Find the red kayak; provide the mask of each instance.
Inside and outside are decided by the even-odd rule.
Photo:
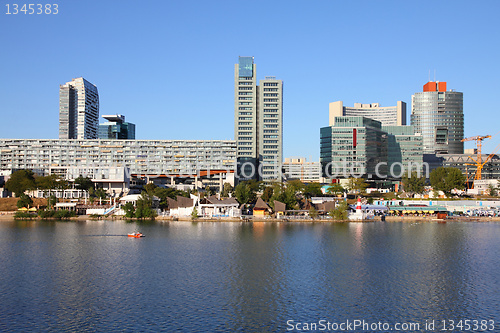
[[[139,232],[133,232],[135,233],[130,233],[129,232],[128,237],[139,238],[144,237],[146,236]]]

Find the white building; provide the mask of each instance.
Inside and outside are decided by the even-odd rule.
[[[75,79],[60,86],[59,99],[59,139],[94,139],[98,138],[99,99],[97,87],[81,77]]]

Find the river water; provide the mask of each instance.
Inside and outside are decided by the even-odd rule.
[[[389,325],[417,323],[421,326],[403,331],[482,331],[500,331],[500,223],[275,223],[147,222],[141,223],[120,221],[42,222],[0,221],[0,331],[143,332],[259,332],[327,331],[326,323],[382,323]],[[356,327],[345,325],[343,331],[383,332],[373,326]],[[127,238],[127,232],[142,231],[147,237],[139,239]]]

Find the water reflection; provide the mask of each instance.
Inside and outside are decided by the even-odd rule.
[[[133,223],[121,221],[53,222],[17,221],[0,223],[0,284],[3,298],[0,304],[0,323],[11,322],[11,330],[100,331],[120,330],[141,331],[175,330],[199,332],[214,331],[286,331],[286,320],[304,321],[361,319],[392,322],[413,320],[422,323],[427,319],[499,319],[500,299],[498,276],[498,268],[500,225],[492,223],[482,224],[460,223],[357,223],[315,224],[258,222],[250,223],[191,223],[181,222],[159,223]],[[147,235],[145,239],[132,239],[125,236],[136,229]]]

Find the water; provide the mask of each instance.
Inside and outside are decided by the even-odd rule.
[[[286,323],[341,322],[360,320],[390,323],[413,322],[421,324],[419,331],[425,332],[425,323],[436,321],[436,332],[443,328],[442,320],[495,320],[493,331],[500,330],[500,266],[500,223],[352,223],[348,224],[222,223],[128,223],[121,221],[88,221],[84,222],[0,222],[0,331],[159,332],[285,332],[292,327]],[[126,234],[140,229],[147,237],[140,239],[127,238]]]

